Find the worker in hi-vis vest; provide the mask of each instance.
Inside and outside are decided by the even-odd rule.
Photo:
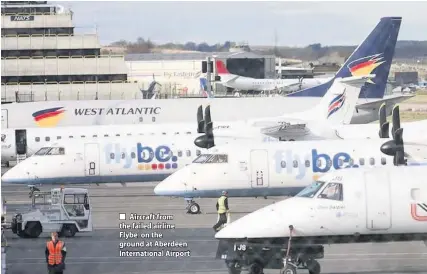
[[[225,191],[223,191],[221,197],[220,196],[217,202],[216,207],[219,216],[219,220],[218,221],[213,227],[214,231],[217,232],[222,225],[227,223],[227,213],[229,213],[228,200],[227,195],[229,194]]]
[[[58,234],[56,232],[52,232],[54,233],[51,233],[51,241],[47,242],[45,250],[46,261],[48,266],[48,273],[51,274],[62,274],[65,269],[65,265],[66,249],[64,242],[59,240],[58,238]]]

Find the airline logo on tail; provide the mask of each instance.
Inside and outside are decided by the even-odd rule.
[[[343,92],[345,93],[340,94],[333,99],[330,103],[328,107],[328,113],[327,118],[328,118],[334,113],[338,111],[344,104],[346,98],[345,91]]]
[[[377,54],[361,58],[354,61],[350,62],[347,66],[352,76],[363,76],[371,74],[377,67],[384,63],[385,63],[384,58],[382,52],[381,54]],[[373,84],[375,83],[370,79],[366,82]]]
[[[51,108],[38,111],[33,113],[32,115],[37,125],[41,127],[55,127],[63,117],[65,111],[63,107],[57,107],[55,108]]]

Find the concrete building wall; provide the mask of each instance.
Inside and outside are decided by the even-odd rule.
[[[86,34],[84,35],[78,35],[70,36],[66,35],[50,36],[35,35],[29,36],[10,36],[2,37],[1,41],[2,45],[2,50],[28,50],[51,49],[91,49],[100,48],[97,34]]]
[[[2,61],[2,76],[27,76],[50,75],[78,75],[101,74],[127,74],[127,68],[123,56],[111,56],[107,55],[93,58],[60,58],[54,57],[25,59],[17,58],[7,58]]]
[[[33,16],[29,18],[31,20],[21,21],[12,21],[14,17],[20,15],[2,15],[2,28],[23,28],[27,29],[32,28],[73,28],[72,17],[70,13],[61,13],[63,14],[47,15],[21,15],[24,16]]]
[[[1,85],[1,102],[15,102],[18,96],[18,101],[30,101],[61,100],[92,100],[97,98],[100,99],[136,99],[143,98],[138,83],[129,82],[109,83],[111,82],[103,83],[88,82],[84,83],[75,83],[53,84],[37,84]]]

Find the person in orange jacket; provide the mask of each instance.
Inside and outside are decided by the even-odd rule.
[[[46,261],[48,269],[48,273],[51,274],[62,274],[65,269],[65,265],[66,249],[65,244],[64,242],[59,240],[58,238],[58,234],[56,232],[52,232],[54,233],[51,233],[51,241],[47,242],[45,251]]]

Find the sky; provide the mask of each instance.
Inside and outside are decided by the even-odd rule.
[[[378,22],[381,17],[388,16],[399,16],[403,18],[398,40],[427,40],[427,20],[425,16],[427,9],[427,1],[413,2],[408,1],[394,2],[359,1],[355,2],[325,2],[291,1],[269,2],[265,1],[255,2],[236,1],[232,2],[220,1],[204,2],[155,1],[151,2],[145,1],[73,1],[55,2],[73,10],[74,14],[73,18],[77,33],[97,30],[100,38],[101,44],[105,45],[122,39],[130,41],[135,41],[137,37],[150,38],[154,43],[181,42],[193,41],[197,43],[205,42],[209,44],[222,43],[226,41],[247,42],[251,45],[275,45],[276,40],[278,46],[304,46],[315,43],[320,43],[324,45],[357,45],[365,38]]]

